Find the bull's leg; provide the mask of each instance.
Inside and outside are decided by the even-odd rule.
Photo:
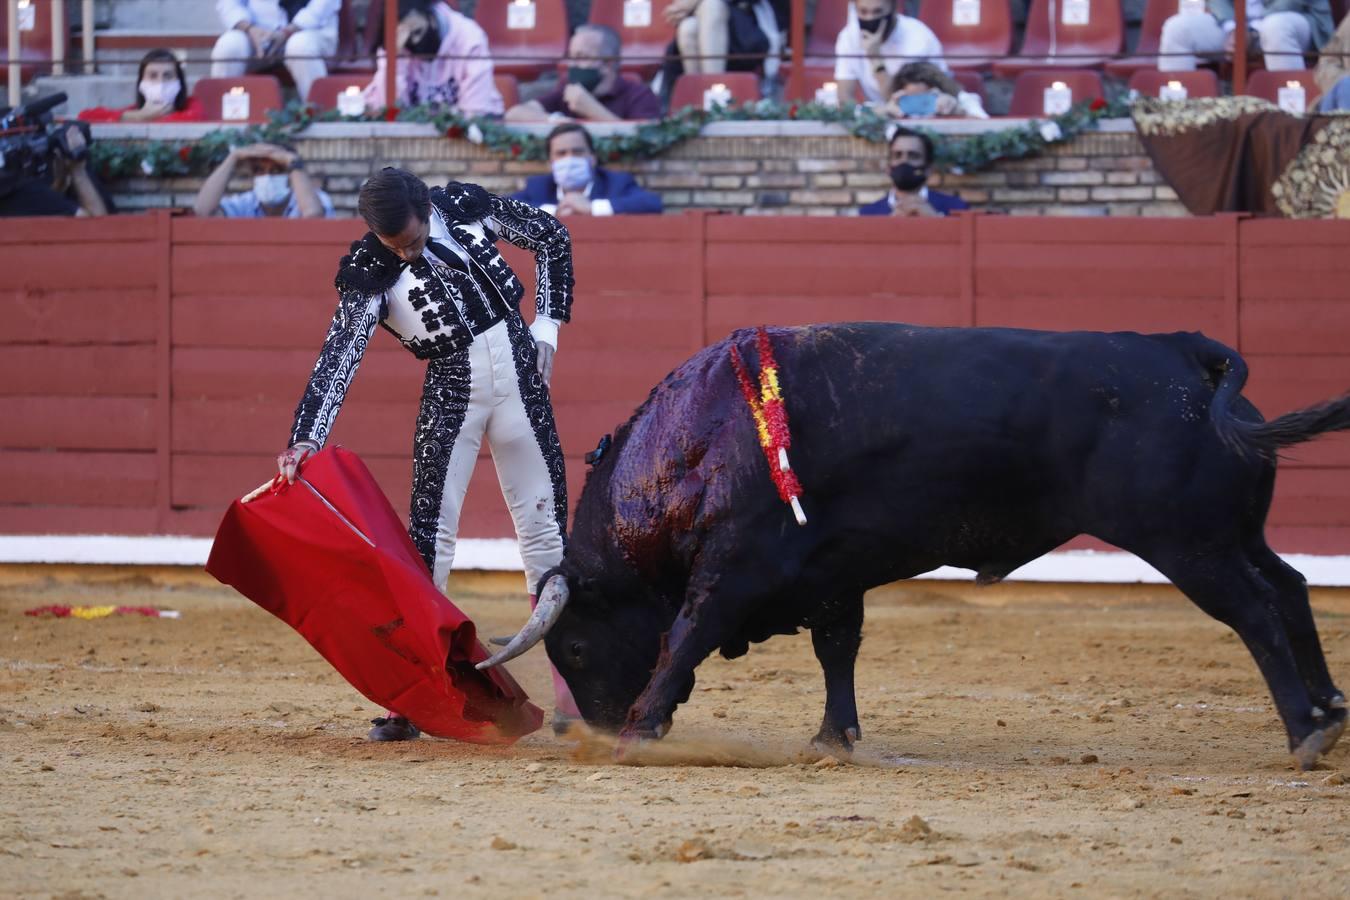
[[[675,708],[686,699],[692,689],[694,669],[741,623],[744,602],[724,592],[715,593],[707,587],[697,587],[691,582],[686,601],[667,634],[662,637],[661,649],[652,677],[629,711],[620,739],[623,744],[639,739],[659,738],[668,731]]]
[[[854,683],[855,661],[860,644],[863,618],[863,598],[861,594],[847,599],[839,617],[827,624],[815,626],[811,629],[813,648],[823,671],[826,690],[825,710],[821,727],[813,742],[822,749],[851,751],[853,745],[860,737]]]
[[[1314,717],[1324,716],[1327,724],[1333,726],[1332,745],[1346,725],[1345,695],[1334,685],[1328,670],[1309,602],[1306,582],[1301,574],[1272,551],[1262,540],[1247,548],[1251,562],[1277,593],[1276,608],[1284,624],[1287,636],[1305,685],[1314,703]]]
[[[1251,568],[1245,554],[1234,546],[1231,550],[1200,554],[1174,550],[1167,554],[1144,556],[1205,612],[1233,629],[1243,641],[1259,667],[1287,731],[1290,749],[1301,768],[1310,768],[1335,739],[1313,712],[1314,705],[1303,682],[1283,621],[1275,611],[1278,601],[1275,590]]]

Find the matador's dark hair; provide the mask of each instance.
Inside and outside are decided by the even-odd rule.
[[[386,166],[382,171],[366,181],[361,188],[358,199],[358,213],[376,234],[384,236],[398,235],[407,226],[411,216],[416,215],[421,222],[428,222],[430,215],[430,204],[428,187],[422,180],[408,171]]]

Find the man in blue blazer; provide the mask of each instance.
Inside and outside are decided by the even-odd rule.
[[[969,205],[958,196],[929,189],[926,184],[934,156],[933,142],[926,134],[901,127],[895,130],[889,143],[887,169],[894,187],[887,195],[872,203],[859,207],[859,215],[944,216],[955,210],[969,209]]]
[[[554,128],[547,137],[551,173],[528,178],[524,190],[513,195],[513,199],[520,200],[556,216],[579,215],[654,214],[662,212],[662,200],[657,194],[643,190],[630,174],[607,170],[597,165],[592,139],[584,127],[575,123],[565,123]]]

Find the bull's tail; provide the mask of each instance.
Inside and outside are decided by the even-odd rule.
[[[1232,405],[1239,396],[1248,376],[1246,364],[1235,352],[1227,351],[1227,355],[1208,363],[1209,370],[1219,376],[1210,408],[1210,420],[1223,442],[1240,455],[1274,459],[1281,448],[1312,440],[1325,433],[1350,429],[1350,393],[1329,401],[1289,413],[1269,422],[1256,422],[1239,419],[1233,415]]]

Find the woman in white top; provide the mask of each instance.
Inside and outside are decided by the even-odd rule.
[[[855,87],[860,88],[865,101],[877,103],[885,101],[889,95],[884,92],[892,77],[908,62],[927,61],[947,71],[941,43],[931,29],[917,19],[898,14],[895,0],[857,0],[849,6],[848,21],[837,37],[835,76],[840,97],[854,97]]]

